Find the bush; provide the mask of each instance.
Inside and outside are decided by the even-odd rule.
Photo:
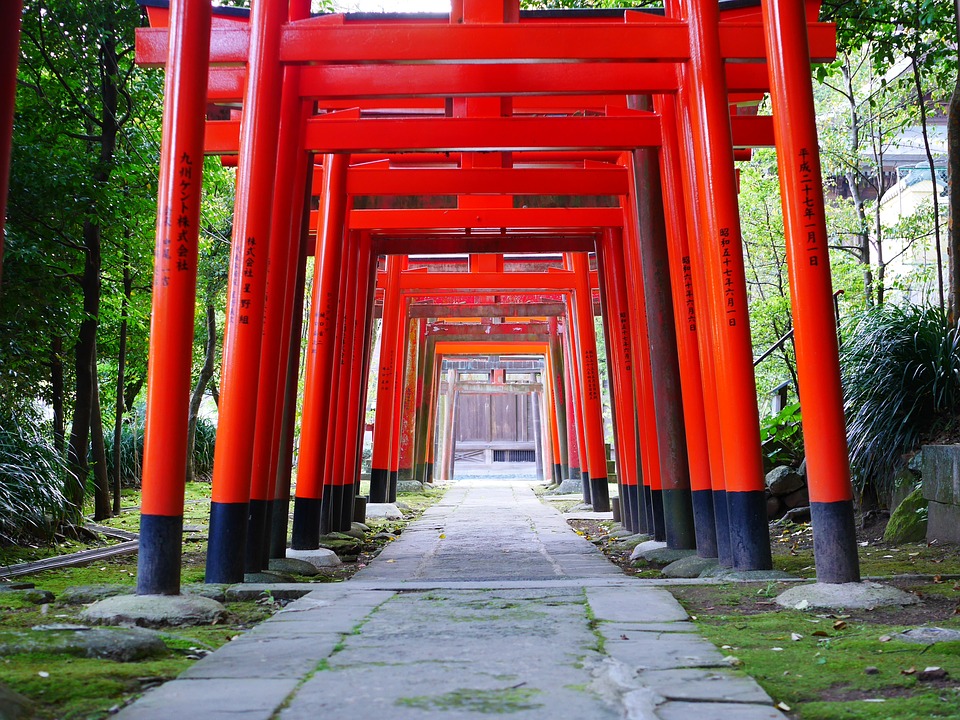
[[[16,418],[7,410],[0,410],[0,541],[12,542],[25,537],[48,538],[69,509],[69,503],[63,493],[68,471],[65,462],[42,432],[40,426],[28,418]]]
[[[890,491],[895,474],[904,464],[903,456],[919,447],[924,439],[956,423],[960,404],[960,327],[949,322],[944,311],[937,307],[882,305],[867,312],[847,328],[841,352],[841,369],[844,388],[849,450],[854,483],[861,494],[870,488],[881,497]]]
[[[124,422],[121,432],[120,449],[121,484],[126,487],[139,487],[142,475],[142,467],[144,434],[144,421],[142,410],[138,410],[133,420]],[[212,476],[212,471],[216,433],[216,426],[208,420],[201,418],[198,422],[194,451],[195,472],[197,479],[209,480]],[[108,477],[114,477],[114,438],[112,426],[104,429],[107,463]]]
[[[764,456],[766,470],[777,466],[786,465],[798,468],[804,457],[804,448],[800,407],[799,402],[785,406],[779,413],[761,419],[760,434],[762,451]]]

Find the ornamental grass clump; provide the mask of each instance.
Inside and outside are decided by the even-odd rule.
[[[960,326],[949,322],[945,312],[939,307],[910,305],[903,307],[886,304],[868,311],[847,326],[841,352],[841,368],[844,390],[849,450],[854,482],[860,494],[872,489],[880,497],[891,489],[894,476],[904,464],[904,455],[917,449],[923,441],[940,434],[957,430],[960,411]]]
[[[66,464],[35,422],[27,418],[16,418],[8,411],[0,410],[0,542],[11,543],[26,537],[49,538],[66,513],[69,503],[63,492],[68,471]]]

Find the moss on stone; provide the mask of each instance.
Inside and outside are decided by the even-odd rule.
[[[927,528],[927,515],[928,501],[923,497],[922,488],[918,487],[906,497],[892,514],[883,536],[884,541],[893,543],[910,542],[918,542],[925,539]]]

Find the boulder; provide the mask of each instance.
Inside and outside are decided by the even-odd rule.
[[[368,503],[366,507],[366,517],[368,520],[373,519],[399,520],[403,518],[403,514],[395,503]]]
[[[81,612],[80,618],[85,621],[98,624],[149,627],[196,625],[214,624],[224,616],[225,609],[219,602],[203,596],[121,595],[96,602]]]
[[[783,513],[782,503],[779,497],[769,496],[766,500],[767,517],[769,521],[780,518]]]
[[[397,484],[397,493],[424,493],[424,486],[420,481],[414,480],[400,480]]]
[[[83,585],[68,587],[59,596],[59,602],[66,605],[86,605],[110,597],[134,594],[135,589],[132,585],[110,584],[101,585]]]
[[[778,497],[790,494],[802,488],[805,484],[803,479],[800,474],[792,468],[787,466],[777,466],[766,475],[766,485],[771,494]]]
[[[795,523],[811,522],[811,510],[809,506],[803,506],[789,510],[784,516],[788,521]]]
[[[917,488],[906,497],[892,513],[883,536],[884,541],[893,543],[908,542],[921,542],[926,538],[927,530],[927,510],[928,502],[923,496],[923,488]]]
[[[273,572],[284,574],[307,576],[315,576],[320,572],[310,561],[294,558],[273,558],[269,560],[268,569]]]
[[[92,628],[83,626],[41,625],[27,631],[12,631],[0,632],[0,655],[10,655],[20,653],[41,653],[59,654],[81,657],[112,660],[118,662],[134,662],[164,654],[168,651],[159,633],[142,628]]]
[[[784,504],[788,509],[792,509],[809,505],[810,504],[808,488],[805,486],[787,495],[783,496],[782,500]]]

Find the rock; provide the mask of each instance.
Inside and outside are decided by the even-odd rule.
[[[873,582],[836,584],[818,583],[800,585],[790,588],[779,595],[776,599],[776,604],[790,609],[803,610],[834,609],[872,609],[878,607],[903,606],[919,603],[917,596],[892,587]]]
[[[869,666],[864,669],[865,674],[870,675],[877,675],[880,673],[879,668],[873,666]]]
[[[165,654],[168,650],[159,633],[139,627],[127,628],[94,628],[73,626],[69,629],[61,629],[56,626],[38,626],[40,630],[0,632],[0,655],[41,652],[99,659],[107,659],[119,662],[133,662]]]
[[[566,478],[555,488],[546,492],[546,494],[551,495],[576,494],[581,494],[583,489],[582,478]]]
[[[424,493],[424,487],[421,482],[414,480],[400,480],[397,484],[397,493]]]
[[[923,496],[922,488],[918,487],[905,498],[891,515],[883,536],[885,542],[895,543],[924,541],[927,534],[927,510],[928,502]]]
[[[319,540],[320,547],[332,550],[341,556],[349,554],[358,554],[362,543],[359,539],[343,533],[329,533],[331,534],[321,536]]]
[[[274,558],[269,561],[268,570],[285,574],[307,576],[314,576],[319,574],[319,570],[311,563],[305,560],[292,558]]]
[[[648,540],[638,544],[631,553],[630,560],[634,561],[642,559],[645,552],[653,549],[666,548],[666,543],[664,542],[653,540]]]
[[[690,549],[674,549],[666,547],[665,548],[653,549],[641,554],[641,557],[648,562],[660,565],[669,565],[679,560],[696,555],[696,550]]]
[[[3,684],[0,684],[0,720],[27,720],[34,717],[34,707],[32,702],[27,698],[15,692]]]
[[[960,631],[935,627],[917,627],[902,633],[894,634],[892,637],[898,640],[917,644],[930,645],[940,642],[955,642],[960,641]]]
[[[811,519],[811,510],[809,506],[804,506],[791,509],[783,516],[792,523],[800,523],[809,522]]]
[[[792,509],[807,506],[810,504],[808,488],[805,486],[787,495],[782,498],[783,503],[787,508]]]
[[[909,460],[907,464],[907,469],[918,475],[923,473],[923,448],[922,448],[914,454]]]
[[[223,603],[226,599],[226,591],[230,584],[214,583],[194,583],[181,586],[181,594],[205,597]]]
[[[59,597],[59,602],[68,605],[80,605],[89,604],[110,597],[133,594],[136,590],[132,585],[109,584],[101,585],[81,585],[66,588]]]
[[[370,531],[370,527],[363,523],[357,522],[353,522],[351,525],[351,529],[360,531],[365,533]]]
[[[806,457],[804,457],[799,466],[796,472],[803,478],[804,482],[807,482],[807,464]]]
[[[928,542],[951,543],[960,543],[960,505],[942,503],[931,500],[928,507],[927,526],[926,538]]]
[[[948,677],[948,672],[940,667],[927,667],[925,670],[920,672],[917,677],[918,681],[925,682],[944,680]]]
[[[197,625],[211,624],[221,618],[226,610],[218,601],[199,596],[122,595],[98,601],[81,612],[80,618],[88,622],[106,625],[122,625],[146,627]]]
[[[922,464],[923,494],[926,499],[949,505],[960,505],[960,445],[925,445],[922,450]]]
[[[359,540],[363,540],[367,534],[363,531],[358,529],[351,528],[348,530],[343,531],[340,534]]]
[[[403,518],[403,515],[395,503],[368,503],[366,509],[366,516],[368,520],[373,519],[379,519],[398,520]]]
[[[26,588],[28,589],[8,590],[4,592],[7,597],[12,596],[37,605],[42,605],[54,602],[55,598],[51,592],[34,588]]]
[[[724,568],[719,566],[713,570],[708,569],[698,577],[705,578],[714,578],[726,581],[755,582],[769,582],[773,581],[795,579],[795,577],[784,571],[772,569],[770,570],[736,570],[732,568]]]
[[[319,569],[334,567],[342,564],[342,562],[335,552],[326,548],[320,548],[312,550],[297,550],[288,548],[286,552],[287,557],[303,560],[309,562]]]
[[[766,476],[766,485],[772,495],[777,496],[783,496],[794,492],[804,486],[804,480],[794,469],[787,466],[778,466],[769,472]]]
[[[243,582],[249,584],[294,583],[296,579],[291,575],[280,572],[268,571],[245,573]]]
[[[779,497],[773,496],[769,496],[766,500],[767,520],[774,520],[782,517],[782,503]]]
[[[902,468],[894,477],[891,486],[892,486],[887,499],[887,507],[892,514],[899,506],[914,490],[918,484],[918,478],[913,472],[906,468]]]
[[[717,558],[703,558],[696,555],[692,555],[687,557],[679,559],[663,568],[662,567],[661,574],[670,578],[698,578],[704,571],[718,566],[718,562]]]
[[[0,592],[15,590],[26,590],[35,588],[35,583],[10,581],[4,579],[0,579]]]
[[[408,513],[413,512],[413,508],[408,504],[399,500],[392,504],[403,513]]]

